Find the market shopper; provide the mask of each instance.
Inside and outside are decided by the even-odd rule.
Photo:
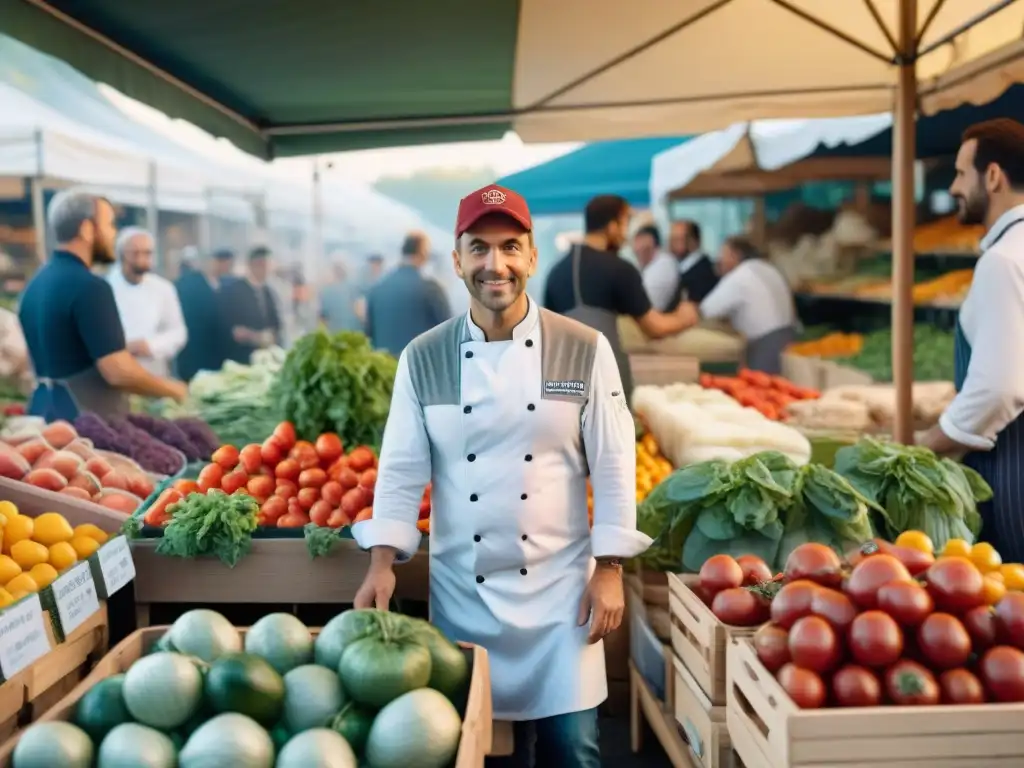
[[[222,289],[222,302],[231,337],[228,347],[227,358],[242,364],[249,364],[254,351],[280,344],[283,328],[276,292],[270,287],[272,253],[266,246],[256,246],[249,252],[247,263],[247,270],[244,279],[234,280],[225,284]]]
[[[670,249],[676,261],[678,276],[675,294],[667,304],[665,309],[673,309],[682,301],[691,301],[699,304],[717,286],[719,279],[715,264],[703,250],[701,229],[698,223],[692,220],[679,220],[672,223],[670,238]]]
[[[177,375],[188,382],[201,370],[219,370],[225,361],[231,342],[231,331],[221,303],[221,295],[225,280],[232,273],[235,256],[231,250],[220,249],[190,270],[183,273],[176,283],[176,287],[188,335],[186,344],[177,357],[175,365]]]
[[[633,317],[647,338],[656,339],[678,334],[696,321],[692,307],[682,304],[672,313],[663,313],[653,307],[638,269],[618,255],[626,241],[631,212],[628,202],[623,198],[612,195],[602,195],[590,200],[585,211],[585,236],[583,242],[574,246],[569,253],[553,266],[547,278],[544,295],[544,306],[551,311],[569,316],[599,331],[609,343],[617,362],[625,393],[631,398],[633,386],[628,357],[620,342],[617,323],[620,315]]]
[[[660,233],[655,225],[644,225],[633,235],[632,248],[641,272],[642,282],[653,307],[659,311],[665,311],[669,306],[678,292],[679,275],[677,262],[671,254],[662,250]]]
[[[516,722],[516,756],[496,764],[599,768],[596,707],[608,696],[601,639],[619,626],[623,612],[621,559],[639,555],[651,540],[636,530],[634,429],[609,341],[593,329],[538,307],[525,292],[537,261],[528,206],[518,194],[493,184],[469,195],[460,202],[455,231],[454,266],[471,295],[471,310],[414,339],[401,356],[381,454],[372,519],[354,525],[356,542],[371,552],[371,565],[356,598],[356,606],[386,609],[395,587],[394,565],[418,551],[417,511],[424,486],[432,482],[430,567],[431,619],[448,637],[484,646],[490,655],[494,717]],[[594,526],[588,528],[586,479],[589,470],[594,490]]]
[[[993,489],[994,499],[981,505],[982,539],[993,544],[1006,563],[1024,560],[1024,488],[1019,481],[1024,469],[1024,255],[1024,125],[1007,118],[976,124],[965,132],[955,163],[956,175],[950,188],[962,224],[984,226],[986,230],[970,290],[960,309],[954,337],[956,395],[935,426],[922,435],[918,442],[940,454],[964,456],[964,463],[978,471]]]
[[[155,247],[155,241],[150,231],[137,227],[128,227],[120,231],[114,248],[118,262],[110,271],[108,276],[126,338],[126,347],[148,371],[161,376],[170,376],[172,360],[186,344],[188,335],[179,298],[174,286],[169,280],[152,272]]]
[[[83,409],[105,416],[127,412],[129,393],[183,400],[188,391],[184,383],[157,376],[145,369],[128,349],[110,283],[90,271],[93,266],[113,265],[116,231],[114,207],[106,200],[91,193],[72,189],[59,192],[49,204],[48,222],[59,245],[51,258],[32,278],[21,298],[19,315],[37,381],[28,409],[30,414],[53,419],[72,419]]]

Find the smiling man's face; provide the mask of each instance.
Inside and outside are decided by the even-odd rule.
[[[482,218],[460,237],[452,257],[456,273],[465,283],[473,299],[489,311],[499,313],[511,307],[526,289],[526,284],[536,265],[537,255],[530,233],[510,217],[500,214],[493,214]]]

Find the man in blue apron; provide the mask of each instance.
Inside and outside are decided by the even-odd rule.
[[[1024,410],[1024,125],[1007,118],[977,124],[966,130],[956,160],[956,177],[949,190],[956,201],[961,223],[986,227],[972,284],[960,310],[955,335],[955,382],[958,393],[942,415],[938,424],[920,437],[919,443],[943,455],[964,455],[964,463],[978,471],[993,489],[994,498],[980,508],[983,520],[982,539],[993,543],[1005,562],[1024,561],[1024,420],[1020,417]]]
[[[32,277],[20,301],[19,314],[37,383],[29,405],[28,413],[48,419],[74,419],[80,411],[92,411],[104,416],[126,413],[129,393],[183,400],[188,388],[181,382],[161,378],[146,371],[126,348],[124,332],[110,284],[90,271],[94,266],[107,266],[115,262],[114,244],[116,233],[114,208],[108,200],[83,191],[65,190],[53,197],[48,212],[49,224],[59,244],[51,259]]]

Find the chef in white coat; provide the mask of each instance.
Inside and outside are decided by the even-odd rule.
[[[396,584],[392,564],[409,558],[419,549],[418,506],[425,484],[432,482],[430,589],[432,621],[451,638],[482,645],[490,654],[494,717],[516,722],[516,755],[503,759],[511,765],[600,768],[596,708],[608,695],[601,638],[618,627],[624,610],[621,560],[641,554],[652,541],[636,530],[634,425],[625,400],[615,358],[605,337],[585,325],[540,308],[525,292],[537,262],[530,214],[522,196],[493,184],[469,195],[459,203],[454,269],[470,291],[471,309],[416,338],[401,355],[380,459],[373,518],[353,527],[358,544],[371,552],[371,565],[356,598],[356,606],[386,609]],[[588,525],[586,480],[589,473],[594,491],[593,528]]]

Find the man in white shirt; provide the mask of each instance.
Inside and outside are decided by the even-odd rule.
[[[416,526],[420,499],[427,482],[432,483],[430,589],[432,621],[451,638],[481,645],[489,652],[494,717],[515,722],[517,752],[509,765],[596,768],[600,766],[596,708],[608,695],[601,638],[618,627],[624,610],[621,559],[636,556],[650,546],[650,539],[636,530],[634,429],[612,349],[604,335],[578,322],[543,309],[527,297],[526,285],[538,262],[526,200],[512,191],[492,184],[461,200],[455,231],[454,268],[471,295],[471,311],[444,322],[414,339],[401,354],[380,458],[373,517],[353,526],[355,540],[371,553],[371,565],[355,599],[355,607],[386,609],[395,587],[393,564],[416,554],[421,538]],[[593,528],[588,527],[586,480],[589,472],[594,490]]]
[[[170,363],[187,343],[187,332],[177,291],[170,281],[152,272],[155,244],[152,234],[143,228],[128,227],[120,231],[114,248],[118,261],[111,270],[109,279],[125,335],[126,348],[150,373],[165,377],[170,373]]]
[[[1024,561],[1024,420],[1021,415],[1024,410],[1024,125],[1007,118],[977,124],[966,130],[955,162],[956,176],[949,190],[958,204],[959,220],[966,225],[985,225],[986,233],[970,290],[960,310],[955,335],[955,382],[958,392],[937,423],[919,439],[919,443],[943,455],[965,454],[964,463],[976,469],[993,488],[994,498],[980,508],[983,520],[982,539],[992,542],[1007,563]]]
[[[660,233],[655,225],[646,225],[638,230],[633,236],[632,247],[641,271],[642,282],[654,309],[660,312],[666,311],[678,291],[679,275],[678,263],[673,255],[662,250]]]

